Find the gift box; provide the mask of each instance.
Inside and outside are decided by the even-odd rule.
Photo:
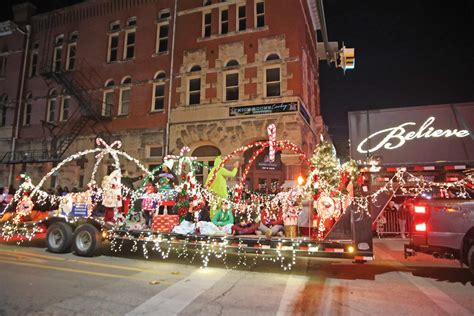
[[[174,227],[178,225],[179,225],[179,216],[177,215],[156,215],[153,217],[152,230],[156,232],[167,233],[171,232]]]

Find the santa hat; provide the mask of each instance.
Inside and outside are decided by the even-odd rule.
[[[171,170],[174,164],[174,161],[170,159],[169,160],[165,160],[163,164],[163,166],[165,166],[170,170]]]

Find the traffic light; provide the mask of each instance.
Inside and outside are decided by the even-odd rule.
[[[339,56],[340,62],[338,66],[339,67],[343,69],[344,71],[354,69],[355,67],[355,49],[353,48],[346,48],[344,45],[339,52]]]

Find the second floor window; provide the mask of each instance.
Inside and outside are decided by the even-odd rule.
[[[164,102],[165,84],[163,83],[158,83],[154,85],[153,106],[152,111],[163,111],[164,109]]]
[[[225,100],[228,101],[234,101],[239,99],[239,76],[238,72],[233,72],[231,73],[226,73],[225,76]]]
[[[273,68],[268,68],[264,71],[266,71],[265,77],[266,81],[266,96],[269,97],[276,96],[280,96],[281,94],[280,83],[281,83],[280,72],[280,67],[275,67]]]
[[[265,5],[263,1],[261,2],[257,2],[256,5],[256,27],[261,27],[265,26]]]
[[[158,53],[162,53],[168,51],[168,38],[169,26],[168,22],[163,24],[159,24],[158,27],[158,44],[157,51]]]
[[[204,13],[203,18],[203,37],[210,37],[211,35],[211,28],[212,16],[210,12],[206,13]]]
[[[130,106],[130,102],[131,88],[130,86],[131,82],[131,77],[127,77],[122,80],[122,87],[120,90],[120,98],[119,105],[120,103],[119,110],[119,115],[127,115],[129,112]]]
[[[198,78],[193,78],[189,79],[189,98],[188,103],[189,105],[193,105],[200,104],[201,90],[201,79],[200,77]]]
[[[67,57],[66,70],[70,71],[75,69],[76,53],[76,44],[75,42],[73,43],[68,44]]]
[[[228,10],[223,10],[222,9],[220,19],[221,17],[220,30],[220,34],[227,34],[229,30]]]
[[[57,98],[56,92],[54,91],[53,90],[50,94],[48,101],[47,112],[46,122],[54,122],[56,118]]]
[[[70,109],[70,100],[71,100],[70,96],[66,96],[63,96],[61,106],[60,120],[63,121],[67,121],[69,117]]]
[[[30,93],[29,95],[27,95],[25,104],[24,108],[23,121],[23,125],[30,125],[31,123],[32,102],[32,97]]]
[[[246,7],[245,5],[243,6],[239,6],[237,11],[238,17],[237,21],[238,25],[237,27],[238,31],[244,31],[246,28]]]
[[[119,37],[118,33],[114,34],[111,34],[109,37],[109,43],[108,56],[107,60],[108,62],[112,62],[117,61],[118,57],[118,49]]]
[[[125,34],[125,40],[124,55],[124,59],[132,59],[134,58],[135,38],[136,33],[134,29],[133,31],[127,31]]]

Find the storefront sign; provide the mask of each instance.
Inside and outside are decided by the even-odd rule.
[[[462,162],[474,162],[474,103],[465,103],[461,104],[426,106],[352,112],[349,113],[349,126],[351,150],[351,155],[353,159],[364,161],[371,157],[380,158],[382,164],[400,164]]]
[[[298,110],[298,106],[296,102],[284,102],[286,103],[281,103],[267,104],[247,106],[233,107],[229,108],[229,116],[257,115],[266,114],[278,113],[289,112],[294,112]]]

